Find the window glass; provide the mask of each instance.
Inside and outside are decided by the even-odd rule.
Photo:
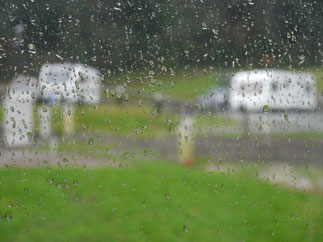
[[[321,1],[305,0],[231,0],[223,1],[201,0],[64,0],[3,0],[0,4],[0,121],[0,241],[126,241],[149,240],[172,241],[260,241],[321,241],[323,222],[323,42],[323,5]]]

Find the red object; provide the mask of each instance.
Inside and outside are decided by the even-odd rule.
[[[188,167],[192,168],[194,165],[194,161],[190,160],[189,160],[185,162],[185,166]]]

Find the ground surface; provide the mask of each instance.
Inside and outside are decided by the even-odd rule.
[[[135,163],[128,168],[105,168],[97,169],[71,168],[52,168],[40,167],[36,169],[14,168],[9,167],[0,171],[0,219],[0,233],[3,241],[89,241],[116,240],[127,241],[142,240],[167,241],[171,240],[212,241],[239,241],[243,240],[254,241],[279,241],[283,240],[298,241],[322,241],[323,211],[323,198],[321,193],[307,193],[274,186],[256,178],[258,169],[251,169],[241,172],[232,170],[228,172],[207,172],[198,168],[189,169],[165,162]]]

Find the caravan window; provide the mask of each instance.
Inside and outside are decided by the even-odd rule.
[[[258,82],[252,82],[254,83],[249,83],[241,84],[240,87],[240,92],[244,94],[255,95],[260,94],[262,93],[263,85],[262,83]]]
[[[275,92],[276,91],[279,89],[279,86],[277,81],[273,81],[271,84],[271,90]]]

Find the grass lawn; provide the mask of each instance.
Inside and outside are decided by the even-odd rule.
[[[258,180],[253,172],[218,174],[206,172],[198,168],[188,169],[166,162],[154,162],[146,163],[142,162],[125,169],[113,168],[90,169],[72,168],[48,168],[28,169],[12,168],[0,170],[0,235],[2,241],[132,241],[137,240],[160,241],[184,241],[188,240],[207,241],[239,241],[243,240],[254,241],[280,241],[284,240],[297,241],[320,241],[323,237],[323,198],[322,194],[304,193],[277,187]]]
[[[125,75],[125,76],[120,75],[111,77],[104,81],[108,84],[123,84],[133,89],[141,90],[140,91],[141,94],[150,95],[154,92],[160,92],[171,98],[190,100],[194,100],[196,96],[208,92],[209,88],[215,87],[219,85],[223,78],[221,76],[221,81],[219,81],[219,72],[212,70],[206,70],[201,69],[197,70],[182,70],[178,71],[173,74],[166,74],[150,75],[149,73],[143,74],[134,74],[130,76]],[[133,96],[138,96],[136,92]]]
[[[310,70],[305,70],[310,72],[315,76],[317,84],[317,89],[318,95],[323,95],[323,69],[308,69]]]
[[[101,135],[128,136],[136,138],[149,138],[162,137],[176,134],[177,128],[180,118],[178,114],[169,114],[165,112],[158,114],[155,108],[147,105],[138,106],[132,103],[119,105],[107,103],[94,106],[76,106],[74,119],[75,125],[74,129],[76,134],[87,134],[91,133],[95,136]],[[227,128],[231,129],[239,127],[239,122],[227,116],[203,114],[199,114],[195,116],[195,126],[198,130],[202,130],[206,128]],[[54,134],[63,135],[62,106],[53,107],[52,114],[52,129]],[[301,139],[323,138],[322,133],[300,132],[298,133],[293,133],[271,134],[275,137],[289,137]],[[34,113],[35,124],[34,133],[38,134],[39,121],[37,112]],[[232,137],[232,133],[221,132],[216,135]],[[2,109],[0,109],[0,121],[2,121],[3,115]],[[239,137],[242,133],[238,132],[233,135]],[[35,105],[35,110],[39,109]]]
[[[194,73],[190,72],[181,72],[174,76],[157,77],[157,85],[151,87],[152,90],[162,92],[170,95],[170,97],[174,97],[186,99],[195,99],[195,97],[201,94],[206,93],[210,90],[208,89],[218,86],[219,82],[217,79],[217,73],[213,71],[207,73],[203,73],[203,71],[199,71]],[[158,83],[162,83],[162,85],[158,85]]]
[[[167,135],[173,130],[179,120],[178,115],[172,114],[166,114],[158,115],[154,106],[144,104],[139,107],[137,100],[132,100],[132,98],[142,99],[137,90],[129,100],[129,104],[116,105],[112,102],[95,106],[77,106],[76,110],[75,123],[76,132],[95,132],[103,134],[124,135],[128,135],[138,137],[153,137],[163,135]],[[208,70],[205,72],[202,69],[194,71],[179,71],[174,74],[157,75],[149,78],[142,75],[141,77],[136,75],[130,78],[125,76],[111,77],[112,80],[107,80],[109,84],[123,84],[123,82],[135,90],[144,89],[146,94],[151,98],[153,92],[161,92],[165,94],[166,98],[188,100],[194,100],[196,96],[208,92],[209,89],[223,83],[225,79],[229,79],[228,73],[233,71],[228,69],[227,73],[216,70]],[[217,117],[212,117],[205,115],[199,115],[196,121],[196,126],[208,126],[212,125],[223,126],[231,126],[235,124],[233,120]],[[60,119],[61,111],[60,107],[54,109],[53,121],[52,124],[54,132],[62,135],[62,123]],[[319,96],[323,90],[323,70],[308,69],[312,73],[316,76]],[[1,107],[0,112],[0,120],[3,121],[3,111]],[[127,84],[129,78],[133,80]],[[137,81],[139,77],[143,81]],[[151,85],[151,79],[155,80]]]
[[[196,115],[195,123],[197,127],[213,126],[220,127],[229,127],[238,125],[240,124],[236,121],[231,119],[231,118],[223,116],[198,115],[197,117]]]
[[[140,89],[142,94],[151,95],[152,92],[160,92],[171,98],[190,100],[194,100],[197,96],[208,92],[212,88],[222,85],[228,85],[231,75],[240,70],[229,69],[225,70],[206,69],[200,68],[193,71],[192,69],[188,70],[181,70],[174,73],[174,75],[168,74],[160,74],[149,77],[149,73],[143,74],[134,74],[130,77],[126,75],[124,76],[120,75],[111,77],[105,81],[109,84],[126,84],[128,87],[139,90]],[[323,69],[315,68],[301,70],[301,71],[310,72],[315,76],[317,83],[317,92],[319,96],[323,91]],[[129,84],[127,80],[131,80]],[[134,95],[138,96],[136,92]]]
[[[120,136],[124,136],[128,135],[138,137],[154,137],[157,135],[164,135],[168,133],[170,128],[173,128],[176,117],[163,114],[160,115],[155,113],[153,107],[145,106],[140,107],[132,104],[128,105],[102,104],[95,106],[77,106],[75,112],[74,121],[75,119],[75,133],[86,133],[90,132],[103,135],[106,134]],[[62,117],[62,109],[56,106],[53,110],[53,120],[52,125],[54,133],[63,134]]]
[[[122,136],[130,136],[138,138],[143,138],[167,136],[176,132],[176,126],[178,125],[180,118],[178,114],[168,114],[164,112],[157,114],[155,109],[146,105],[139,107],[133,104],[125,104],[121,105],[109,104],[103,104],[95,106],[77,106],[74,118],[75,120],[75,133],[87,133],[91,132],[95,134]],[[197,128],[213,125],[220,127],[227,127],[238,125],[238,123],[228,117],[216,116],[212,116],[205,114],[196,115],[195,124]],[[58,107],[53,109],[53,121],[52,123],[53,131],[58,134],[63,134],[63,130],[61,117],[62,111],[60,107]]]

